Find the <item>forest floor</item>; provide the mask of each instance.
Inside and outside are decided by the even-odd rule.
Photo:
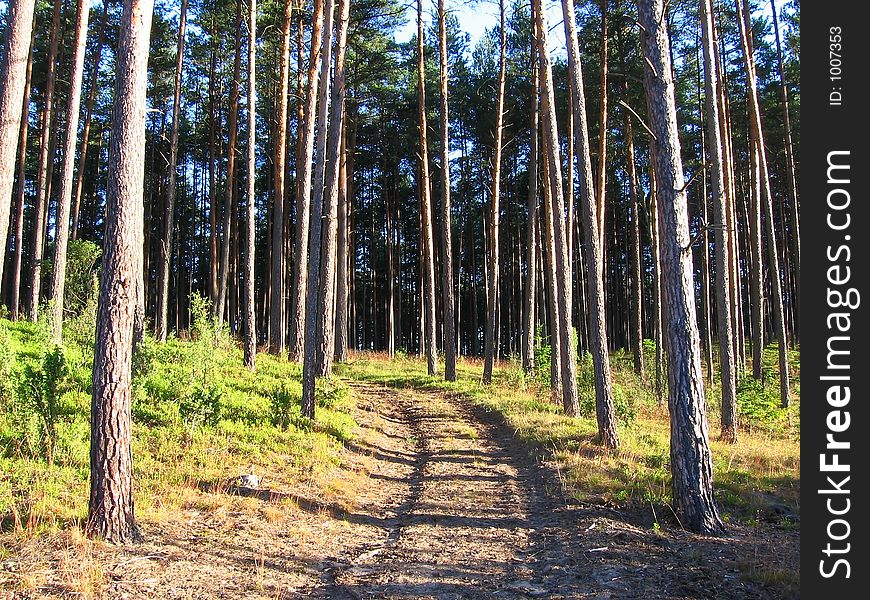
[[[332,470],[328,485],[312,485],[266,471],[256,493],[236,488],[232,479],[199,482],[179,509],[140,521],[144,542],[118,547],[87,540],[76,527],[22,541],[0,563],[0,587],[10,598],[75,597],[136,598],[457,598],[726,599],[797,598],[799,529],[770,526],[763,521],[734,519],[722,537],[699,536],[682,531],[672,515],[656,514],[653,504],[580,501],[570,490],[557,452],[524,439],[501,413],[463,393],[423,386],[389,387],[370,378],[350,378],[357,429],[340,450],[340,466]]]

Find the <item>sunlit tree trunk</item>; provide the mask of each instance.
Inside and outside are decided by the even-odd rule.
[[[714,62],[712,0],[701,0],[702,40],[707,118],[707,138],[710,162],[713,207],[715,224],[714,231],[716,270],[715,293],[717,305],[717,313],[721,383],[721,418],[722,438],[728,441],[736,441],[737,431],[736,377],[734,363],[730,298],[729,293],[731,285],[728,266],[730,260],[728,240],[728,234],[723,225],[726,215],[726,200],[722,138],[720,126],[719,104],[716,98],[716,90],[718,83],[718,70]]]
[[[436,343],[434,250],[429,167],[425,87],[423,18],[422,13],[422,0],[417,0],[417,78],[420,160],[421,228],[423,252],[421,268],[424,272],[424,283],[422,293],[424,293],[424,328],[422,332],[429,375],[435,375],[438,370],[438,360]]]
[[[244,301],[244,362],[246,367],[254,371],[257,342],[255,308],[255,219],[256,146],[256,29],[257,7],[256,0],[249,0],[249,12],[248,29],[249,33],[248,56],[248,155],[247,165],[248,183],[246,210],[246,235],[244,273],[245,286]]]
[[[321,261],[322,257],[322,232],[324,185],[330,92],[331,82],[329,75],[332,53],[333,20],[334,6],[333,0],[325,0],[323,9],[324,19],[320,72],[323,79],[319,89],[316,142],[317,154],[315,163],[316,172],[309,202],[310,208],[311,229],[308,250],[308,265],[305,320],[302,389],[302,415],[308,418],[313,418],[315,413],[315,381],[317,370],[317,338],[321,295],[319,293]]]
[[[105,33],[108,11],[108,0],[104,0],[103,9],[99,29],[96,49],[92,61],[92,67],[89,90],[80,148],[75,192],[72,207],[72,223],[70,233],[71,240],[77,239],[79,224],[79,217],[81,209],[81,203],[89,145],[90,130],[92,122],[93,112],[98,84],[99,70],[105,39]]]
[[[546,16],[541,6],[541,0],[535,0],[538,37],[538,57],[540,62],[541,94],[543,130],[543,141],[552,197],[552,208],[556,277],[556,294],[557,318],[552,327],[559,330],[560,373],[563,408],[568,415],[574,416],[579,414],[579,402],[577,390],[575,348],[572,340],[571,317],[571,290],[568,278],[567,234],[564,216],[565,212],[559,151],[559,139],[557,127],[552,70],[547,43],[547,30]],[[582,153],[584,147],[575,139],[575,144]],[[576,85],[572,91],[576,102],[578,92]],[[575,124],[580,120],[575,110]],[[553,353],[558,351],[554,345]]]
[[[345,63],[349,17],[350,0],[339,0],[339,15],[336,27],[335,63],[330,104],[329,132],[327,142],[327,168],[323,193],[324,198],[323,241],[319,277],[320,308],[317,313],[319,319],[317,337],[317,375],[323,377],[331,377],[335,350],[335,306],[337,258],[337,224],[339,196],[339,181],[343,156],[341,152],[341,142],[344,136],[344,121],[346,88]]]
[[[663,305],[666,311],[669,397],[671,424],[671,470],[674,503],[683,526],[695,532],[718,533],[724,528],[713,498],[713,472],[709,441],[699,336],[696,319],[692,262],[685,187],[680,151],[667,21],[663,16],[666,9],[663,0],[642,0],[637,2],[644,58],[646,62],[644,77],[649,113],[649,126],[655,138],[653,160],[657,181],[658,207],[661,231]]]
[[[70,224],[70,211],[80,104],[89,15],[89,6],[87,0],[81,0],[77,5],[73,64],[67,113],[67,127],[60,187],[57,204],[55,253],[53,258],[52,281],[50,298],[54,301],[52,308],[52,336],[54,343],[60,345],[62,341],[62,331],[67,250]]]
[[[106,201],[106,230],[98,306],[91,410],[90,495],[85,532],[115,543],[126,543],[140,538],[134,517],[131,429],[131,382],[136,270],[141,264],[141,234],[136,231],[141,222],[144,181],[145,122],[147,65],[153,4],[152,0],[125,0],[116,55],[116,88],[112,116],[112,131],[109,153],[109,177]]]
[[[36,196],[30,259],[30,294],[28,302],[28,319],[36,322],[40,298],[42,265],[45,229],[44,225],[49,197],[50,178],[49,173],[51,157],[53,124],[53,108],[57,55],[60,38],[60,12],[62,0],[55,0],[50,33],[48,61],[40,143],[39,161],[37,169],[37,198]]]
[[[232,222],[239,219],[232,219],[232,213],[235,188],[235,169],[236,147],[238,135],[239,87],[241,65],[241,31],[242,25],[241,0],[236,0],[236,19],[235,50],[229,107],[229,113],[227,119],[228,138],[226,176],[226,185],[223,212],[221,251],[219,273],[217,303],[214,310],[216,321],[220,326],[223,322],[227,305],[228,284],[230,268],[230,244],[232,236]],[[230,323],[234,322],[231,314]]]
[[[158,289],[157,312],[155,326],[155,336],[158,342],[166,342],[169,328],[168,316],[171,269],[171,261],[173,246],[174,223],[180,119],[181,85],[186,28],[187,0],[182,0],[179,21],[174,81],[173,109],[172,114],[173,122],[170,135],[170,146],[167,191],[164,220],[164,235],[160,252],[161,257]]]
[[[28,53],[25,73],[19,132],[19,149],[17,170],[18,174],[17,207],[15,225],[15,253],[12,260],[12,272],[10,276],[10,316],[12,320],[19,320],[21,271],[23,256],[24,234],[24,221],[26,189],[26,158],[27,140],[33,60],[33,45],[31,40]],[[4,242],[4,250],[0,252],[0,260],[3,260],[3,253],[6,247]],[[0,264],[0,279],[1,281],[3,268]],[[6,100],[5,97],[0,103],[1,108]],[[0,154],[9,149],[0,148]],[[0,204],[4,202],[4,197],[0,196]],[[11,89],[13,84],[9,83],[7,89]],[[0,181],[4,177],[0,173]]]
[[[452,227],[451,204],[450,150],[448,88],[448,70],[445,0],[438,0],[439,58],[439,79],[441,91],[441,113],[440,117],[441,135],[441,180],[442,198],[441,211],[442,233],[442,272],[443,330],[443,346],[445,361],[444,378],[448,381],[456,381],[456,345],[453,274]]]
[[[535,308],[537,281],[537,256],[538,244],[535,225],[538,217],[538,167],[537,163],[539,147],[539,103],[538,99],[539,79],[538,62],[536,58],[536,42],[533,33],[532,48],[532,105],[530,144],[528,163],[528,176],[529,186],[527,206],[526,251],[526,272],[523,305],[523,330],[522,351],[523,369],[528,375],[535,371],[535,356],[534,352],[536,319]]]
[[[562,5],[569,64],[569,83],[572,89],[574,120],[574,137],[581,183],[581,198],[580,202],[583,219],[586,263],[588,280],[587,297],[588,320],[590,327],[590,347],[595,375],[596,407],[599,442],[607,448],[618,448],[618,440],[609,361],[604,301],[603,248],[600,237],[602,233],[599,224],[603,222],[598,214],[592,173],[584,88],[574,5],[570,0],[563,0]]]
[[[290,323],[289,358],[295,361],[303,360],[305,344],[308,277],[310,215],[312,192],[311,188],[317,102],[320,76],[327,82],[330,73],[320,71],[323,30],[325,11],[324,0],[314,0],[311,44],[307,77],[308,82],[304,108],[304,118],[299,127],[297,151],[296,198],[296,217],[294,237],[294,264],[292,288],[292,313]]]
[[[278,97],[278,110],[274,152],[274,163],[273,170],[274,178],[271,249],[271,279],[269,307],[269,353],[281,355],[284,350],[285,301],[284,296],[285,219],[284,215],[287,133],[289,85],[290,81],[290,53],[292,21],[292,0],[284,0],[284,5],[280,67],[280,87]]]

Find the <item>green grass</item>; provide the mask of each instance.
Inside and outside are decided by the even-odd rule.
[[[205,329],[197,341],[170,340],[163,345],[147,340],[135,364],[133,404],[133,450],[137,515],[141,520],[160,519],[189,503],[203,502],[201,490],[215,488],[255,466],[257,473],[274,482],[326,479],[340,465],[342,442],[353,438],[357,426],[351,415],[353,403],[346,386],[336,381],[318,381],[316,420],[310,421],[300,416],[300,365],[264,353],[258,354],[256,373],[243,368],[242,352],[221,333]],[[54,465],[46,464],[43,441],[44,431],[29,394],[18,384],[27,368],[40,365],[48,343],[44,323],[0,321],[0,369],[3,380],[14,382],[0,390],[0,547],[5,533],[31,535],[80,524],[87,512],[92,351],[65,339],[66,370],[58,383],[60,397],[56,427],[58,439]],[[283,397],[283,419],[276,418],[275,395]]]

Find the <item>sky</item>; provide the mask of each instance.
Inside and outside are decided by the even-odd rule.
[[[498,27],[499,21],[499,6],[497,0],[480,0],[474,1],[462,0],[458,3],[454,0],[446,0],[446,11],[456,13],[462,29],[471,36],[470,49],[474,48],[477,42],[488,28]],[[548,37],[551,54],[566,55],[564,31],[562,24],[561,2],[543,2],[547,7],[548,24],[550,29]],[[411,2],[406,9],[405,18],[409,21],[397,30],[396,41],[405,42],[411,39],[416,33],[417,24],[416,17],[416,3]],[[427,24],[434,22],[435,2],[433,1],[428,9],[424,0],[424,19]]]

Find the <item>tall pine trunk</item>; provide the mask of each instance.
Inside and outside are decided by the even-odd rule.
[[[313,419],[315,412],[315,382],[317,370],[317,334],[321,297],[319,293],[322,245],[323,195],[328,123],[328,115],[331,80],[329,76],[331,60],[334,4],[333,0],[325,0],[323,10],[324,17],[322,47],[320,54],[320,71],[323,81],[319,88],[316,143],[317,153],[315,165],[316,172],[309,202],[312,227],[310,232],[308,250],[308,264],[305,317],[301,415]]]
[[[325,15],[324,0],[314,0],[310,55],[307,77],[308,82],[305,100],[304,117],[299,127],[297,150],[296,196],[296,217],[294,237],[294,258],[292,311],[290,325],[289,358],[295,361],[303,360],[305,345],[308,278],[309,245],[311,201],[312,161],[314,150],[315,128],[316,123],[315,118],[319,87],[319,77],[323,77],[324,82],[328,81],[329,73],[320,71],[324,19]]]
[[[560,158],[552,70],[547,43],[547,30],[546,16],[541,5],[541,0],[535,0],[538,37],[538,57],[540,62],[541,94],[543,129],[543,143],[552,199],[551,213],[553,222],[554,246],[554,261],[556,273],[556,318],[552,328],[559,331],[558,350],[560,357],[560,380],[563,408],[568,415],[575,416],[579,413],[579,405],[575,353],[571,325],[571,290],[568,278],[569,268],[567,250],[567,238]],[[576,87],[573,91],[576,99]]]
[[[728,233],[723,225],[726,215],[726,198],[724,173],[723,138],[720,126],[719,104],[716,98],[716,90],[718,83],[718,69],[714,61],[712,6],[711,0],[701,0],[702,35],[707,119],[707,139],[709,152],[714,219],[715,223],[714,232],[716,271],[715,292],[717,307],[718,334],[721,381],[721,417],[722,439],[736,442],[737,426],[736,379],[732,339],[733,327],[731,320],[729,257]]]
[[[686,199],[677,124],[673,76],[663,0],[641,0],[637,2],[644,58],[646,63],[644,76],[651,131],[655,137],[652,161],[656,176],[661,237],[663,305],[666,311],[669,399],[671,422],[671,463],[673,498],[683,526],[693,531],[705,533],[718,533],[724,528],[713,498],[713,472],[709,441],[699,336],[696,319],[692,261]]]
[[[42,265],[45,228],[44,226],[49,198],[50,177],[49,173],[53,146],[53,109],[57,56],[60,37],[60,13],[62,0],[55,0],[50,33],[48,64],[44,94],[44,104],[41,127],[39,161],[37,169],[37,198],[36,196],[30,259],[30,295],[28,301],[28,319],[36,322],[40,298]]]
[[[609,360],[604,299],[603,248],[601,237],[603,233],[599,224],[603,222],[598,214],[592,172],[584,89],[574,6],[570,0],[563,0],[562,5],[569,64],[569,83],[572,89],[574,121],[574,137],[581,183],[581,196],[580,200],[583,222],[588,284],[587,290],[588,320],[590,327],[590,348],[595,376],[596,408],[599,442],[607,448],[618,448],[618,439]]]
[[[439,77],[441,92],[441,113],[440,117],[441,135],[441,180],[442,198],[441,211],[442,233],[442,272],[443,332],[443,347],[445,362],[444,378],[448,381],[456,381],[456,344],[453,275],[451,196],[449,114],[448,91],[448,67],[445,0],[438,0],[439,59]]]
[[[271,256],[271,279],[269,309],[269,352],[278,355],[282,354],[284,350],[285,299],[284,295],[285,219],[284,211],[287,137],[288,105],[290,74],[291,17],[292,11],[292,0],[284,0],[284,6],[280,68],[280,87],[278,95],[278,109],[273,168],[274,180],[272,221]]]
[[[531,51],[532,87],[530,139],[528,165],[528,179],[529,185],[527,205],[526,250],[526,272],[523,302],[522,356],[524,373],[531,374],[535,371],[535,327],[536,323],[535,306],[537,283],[537,261],[538,241],[536,237],[536,221],[538,217],[538,167],[537,163],[539,148],[539,79],[538,62],[536,58],[536,41],[534,31]]]
[[[232,223],[238,219],[232,219],[232,210],[234,205],[235,183],[235,164],[238,133],[239,84],[241,65],[241,31],[242,25],[241,0],[236,0],[236,17],[235,50],[227,127],[229,136],[227,150],[226,185],[223,210],[222,229],[222,239],[221,244],[217,302],[214,308],[215,319],[219,325],[223,324],[225,314],[227,307],[227,299],[230,270],[230,246],[232,234]],[[230,311],[229,324],[234,325],[233,316]]]
[[[60,188],[57,204],[55,253],[53,258],[52,281],[50,298],[54,301],[52,307],[52,336],[54,343],[60,345],[62,341],[62,331],[65,281],[68,241],[70,225],[70,211],[80,104],[90,5],[84,0],[77,4],[73,65],[67,114],[67,127]]]
[[[322,377],[331,377],[335,350],[335,303],[337,260],[337,225],[339,194],[339,181],[342,161],[341,144],[343,137],[346,89],[345,84],[345,63],[349,17],[350,0],[339,0],[339,17],[336,24],[337,36],[335,48],[335,63],[330,104],[329,135],[327,141],[327,168],[323,193],[324,199],[323,240],[319,279],[320,308],[318,312],[318,326],[317,374]]]
[[[72,222],[70,234],[71,239],[77,239],[79,224],[79,220],[89,145],[90,130],[92,122],[93,112],[98,84],[99,70],[105,39],[105,32],[108,15],[108,0],[104,0],[103,8],[98,35],[97,45],[93,56],[89,90],[79,156],[75,193],[72,206]]]
[[[31,38],[25,72],[23,94],[19,132],[19,149],[17,170],[18,174],[17,207],[15,225],[15,253],[12,260],[12,270],[10,281],[11,294],[10,299],[10,316],[12,320],[19,320],[21,271],[23,257],[25,201],[26,195],[26,166],[27,135],[29,126],[29,114],[33,59],[33,44]],[[0,281],[2,281],[2,265],[0,265]],[[0,251],[0,261],[4,256]],[[0,196],[0,205],[4,201]],[[0,148],[0,154],[5,149]],[[9,82],[9,89],[13,86]]]
[[[256,145],[256,29],[257,7],[256,0],[249,0],[248,29],[249,33],[248,48],[248,147],[247,170],[248,178],[246,212],[244,279],[245,283],[243,316],[245,336],[244,341],[244,362],[246,367],[253,371],[255,366],[257,340],[255,310],[255,236],[256,226],[255,219]]]
[[[0,57],[0,140],[4,141],[0,146],[0,281],[2,278],[6,255],[8,228],[15,171],[17,144],[9,142],[18,136],[22,117],[26,120],[26,111],[23,111],[24,95],[34,19],[34,0],[10,0],[7,15],[6,33],[3,46],[3,53]]]
[[[417,79],[420,162],[420,175],[421,219],[422,259],[421,268],[424,272],[423,289],[420,294],[424,294],[424,326],[421,332],[427,361],[428,375],[435,375],[438,370],[438,361],[436,341],[435,302],[435,277],[431,193],[429,169],[425,86],[423,18],[422,13],[422,0],[417,0]]]
[[[499,277],[500,265],[499,246],[500,212],[500,192],[504,104],[506,69],[506,36],[504,0],[499,0],[500,20],[500,42],[499,71],[497,87],[496,113],[491,196],[491,209],[489,221],[489,245],[490,257],[488,269],[486,328],[484,343],[485,360],[483,375],[483,383],[491,383],[494,359],[497,352],[498,333],[496,328],[499,310]]]
[[[158,342],[166,342],[169,328],[168,316],[171,269],[171,261],[173,246],[174,223],[180,119],[181,85],[186,26],[187,0],[182,0],[179,22],[174,80],[173,110],[172,115],[173,121],[170,136],[170,149],[168,169],[168,178],[164,220],[164,234],[162,242],[158,290],[157,311],[155,327],[155,336]]]
[[[86,533],[116,543],[128,542],[140,538],[134,517],[132,452],[131,441],[131,389],[136,268],[141,267],[141,233],[137,231],[141,223],[144,175],[145,127],[147,65],[153,4],[152,0],[125,0],[116,57],[116,88],[112,116],[112,132],[109,153],[109,176],[106,200],[106,228],[97,316],[91,416],[90,493]]]

